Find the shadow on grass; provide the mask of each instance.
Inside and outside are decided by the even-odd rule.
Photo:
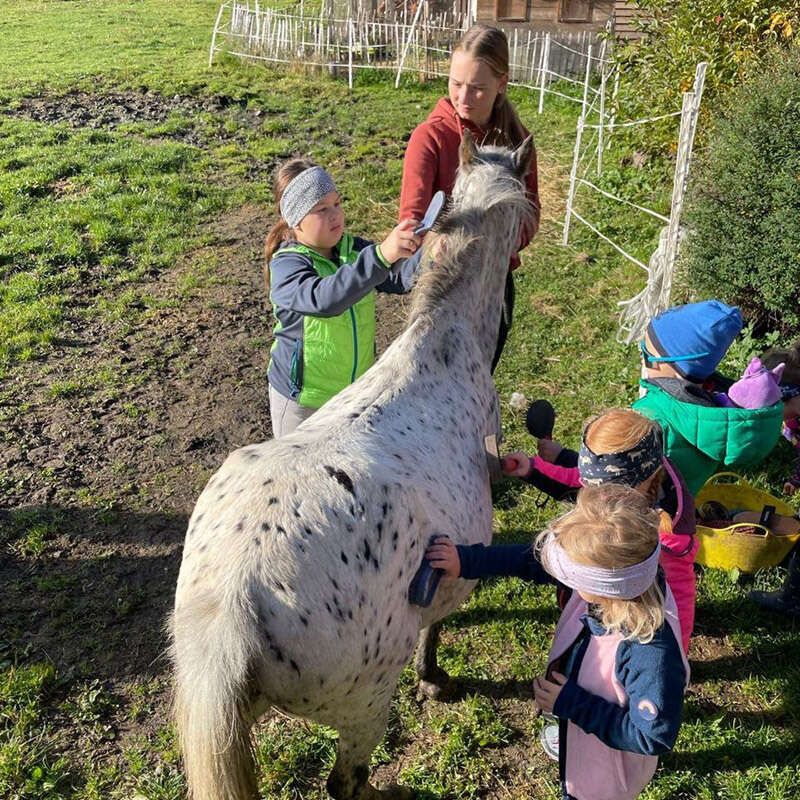
[[[737,741],[714,747],[696,749],[691,752],[673,752],[663,757],[663,764],[666,769],[673,768],[692,771],[696,774],[708,774],[717,771],[734,771],[744,773],[754,767],[779,767],[798,763],[800,751],[800,739],[792,736],[780,744],[765,746],[753,746],[745,735]]]
[[[123,511],[107,508],[75,508],[46,505],[0,511],[0,583],[3,587],[3,633],[6,655],[16,661],[47,658],[64,678],[83,677],[114,679],[153,677],[166,671],[164,621],[172,605],[187,517],[183,515]]]
[[[504,699],[533,700],[533,688],[532,681],[528,680],[511,679],[497,680],[473,678],[464,678],[452,675],[448,684],[446,693],[439,699],[443,702],[448,703],[461,702],[471,695],[478,695],[497,700]]]
[[[477,626],[502,622],[515,622],[520,623],[535,622],[555,628],[560,612],[556,605],[554,594],[552,607],[544,606],[528,609],[500,608],[488,607],[476,607],[455,612],[446,618],[445,625],[446,629],[450,629]]]

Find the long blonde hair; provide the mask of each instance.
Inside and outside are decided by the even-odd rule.
[[[276,171],[273,187],[273,194],[276,210],[280,218],[269,230],[266,237],[264,249],[265,260],[263,268],[263,273],[267,295],[269,295],[270,283],[269,265],[273,255],[281,243],[288,240],[291,233],[291,229],[282,217],[280,210],[280,201],[287,186],[298,175],[307,169],[316,166],[314,162],[307,158],[297,157],[284,162]]]
[[[629,408],[614,408],[588,420],[584,427],[584,441],[591,451],[598,455],[623,452],[632,449],[648,434],[655,428],[658,428],[658,423]],[[663,467],[659,467],[648,480],[647,484],[643,491],[651,503],[656,500],[664,475]]]
[[[487,65],[497,79],[509,75],[509,47],[506,35],[501,29],[478,23],[468,29],[456,45],[453,52],[459,51]],[[484,143],[516,148],[526,138],[526,134],[515,108],[508,98],[506,91],[497,95],[489,122],[490,130]]]
[[[580,489],[574,510],[556,520],[548,529],[537,537],[537,545],[540,549],[547,536],[554,535],[557,542],[572,560],[580,564],[608,569],[627,567],[645,561],[659,544],[659,515],[641,494],[626,486],[609,483]],[[648,643],[664,622],[664,596],[657,581],[640,596],[631,600],[597,597],[592,600],[599,610],[601,622],[608,632],[620,632],[624,638]],[[543,564],[547,570],[545,549],[542,553]]]

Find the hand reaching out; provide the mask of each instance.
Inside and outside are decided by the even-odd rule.
[[[501,467],[504,475],[518,477],[524,477],[530,472],[530,460],[526,453],[517,451],[505,456],[501,459]]]
[[[560,442],[550,439],[538,439],[538,455],[545,461],[552,463],[554,463],[563,448]]]
[[[447,536],[437,536],[434,542],[427,549],[425,555],[432,567],[443,570],[446,577],[456,578],[460,577],[461,571],[460,559],[457,548]]]
[[[393,264],[400,259],[412,256],[420,246],[423,237],[413,235],[413,230],[418,224],[417,220],[407,219],[398,224],[380,244],[380,250],[387,262]]]

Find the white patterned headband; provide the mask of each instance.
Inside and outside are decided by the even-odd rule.
[[[280,209],[281,215],[290,228],[295,228],[313,208],[318,203],[329,193],[336,190],[336,186],[330,174],[320,166],[313,166],[300,173],[287,184],[280,199]]]
[[[651,555],[643,561],[627,567],[612,569],[590,566],[573,561],[557,541],[552,531],[545,539],[541,550],[542,562],[547,572],[563,584],[577,591],[603,597],[629,600],[639,597],[653,585],[657,576],[660,553],[660,548],[657,544]]]

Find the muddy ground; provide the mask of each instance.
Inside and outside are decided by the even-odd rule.
[[[63,729],[65,750],[76,744],[80,732],[57,709],[72,680],[97,682],[119,700],[119,713],[110,720],[109,734],[112,739],[130,727],[123,710],[133,683],[166,677],[164,621],[171,606],[188,516],[204,484],[233,448],[270,438],[266,375],[273,320],[265,300],[261,271],[263,238],[271,219],[267,208],[244,205],[209,224],[214,243],[189,254],[137,291],[149,302],[130,308],[122,321],[89,310],[92,302],[78,291],[58,340],[42,359],[20,365],[4,380],[0,398],[0,476],[0,586],[0,659],[47,659],[53,663],[60,679],[53,689],[52,722]],[[177,97],[167,101],[146,93],[121,93],[100,97],[75,92],[64,97],[26,100],[9,112],[45,122],[66,121],[77,126],[108,128],[129,122],[164,120],[175,110],[214,110],[220,101]],[[382,351],[404,325],[406,298],[378,296],[378,345]],[[163,724],[166,703],[155,703],[148,728]],[[193,290],[185,297],[186,276],[197,276]],[[211,256],[217,261],[213,272],[203,268]],[[32,544],[30,529],[44,531]]]

